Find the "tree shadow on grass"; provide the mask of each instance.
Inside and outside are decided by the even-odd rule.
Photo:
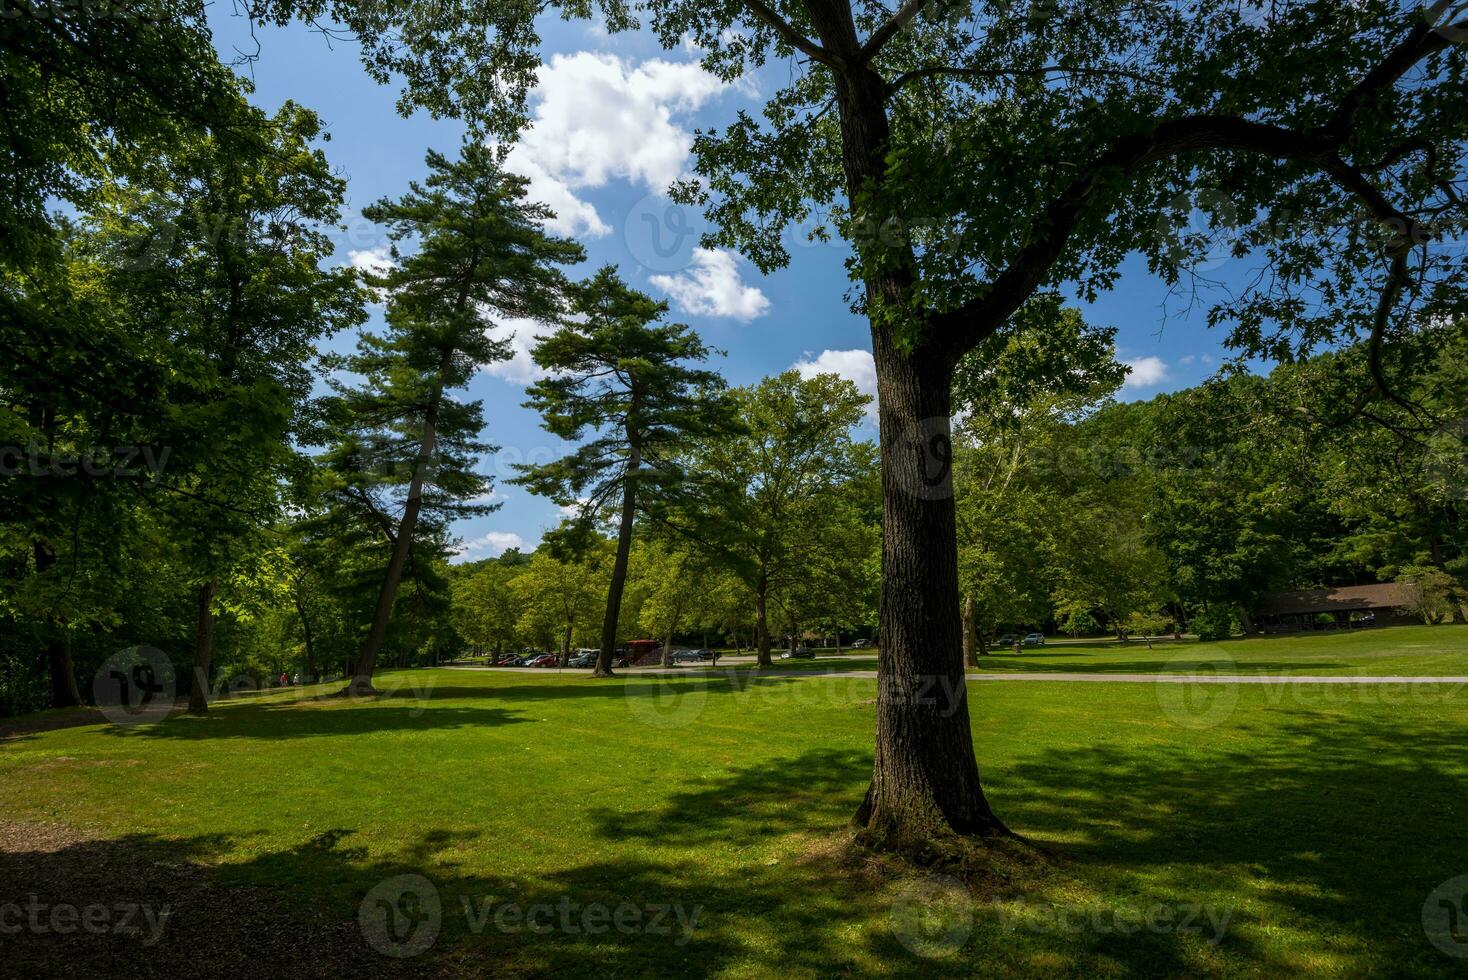
[[[1029,864],[999,861],[962,884],[861,853],[839,833],[871,774],[869,752],[815,749],[759,760],[712,777],[683,779],[649,810],[593,809],[584,863],[508,872],[494,856],[514,850],[498,828],[478,833],[420,827],[389,860],[374,856],[344,827],[268,853],[252,842],[219,838],[23,841],[0,848],[0,904],[32,892],[49,902],[174,901],[177,927],[161,945],[77,936],[0,937],[0,948],[19,975],[49,975],[62,959],[79,975],[279,975],[491,975],[646,976],[874,974],[896,976],[1278,975],[1337,965],[1343,973],[1446,974],[1457,965],[1427,945],[1418,920],[1422,901],[1438,882],[1459,873],[1463,839],[1452,813],[1464,797],[1460,730],[1301,711],[1236,728],[1246,738],[1140,753],[1104,744],[1068,751],[1040,751],[988,771],[992,799],[1014,829],[1058,844],[1058,857]],[[422,875],[439,903],[439,932],[423,954],[399,962],[371,946],[358,925],[359,910],[404,875]],[[1211,903],[1234,905],[1221,943],[1175,928],[1118,928],[1115,912],[1143,913]],[[422,905],[413,904],[404,919],[413,937]]]
[[[1124,891],[1151,892],[1174,904],[1232,902],[1232,924],[1220,951],[1237,954],[1267,975],[1296,972],[1312,962],[1321,969],[1339,955],[1351,974],[1449,975],[1462,967],[1429,945],[1422,923],[1423,903],[1438,883],[1468,871],[1460,812],[1468,781],[1461,764],[1462,725],[1439,728],[1314,711],[1269,714],[1268,721],[1237,726],[1238,732],[1205,733],[1190,751],[1137,753],[1106,745],[1046,751],[988,776],[995,804],[1014,827],[1035,836],[1066,839],[1063,851]],[[1292,935],[1293,957],[1279,959],[1279,934]]]
[[[718,872],[694,862],[628,856],[600,860],[534,877],[469,871],[461,861],[475,834],[428,832],[392,860],[372,860],[344,828],[323,833],[292,848],[240,858],[240,842],[213,835],[168,841],[141,834],[112,840],[83,839],[47,827],[0,824],[0,904],[38,907],[42,926],[0,935],[6,975],[102,977],[199,976],[708,976],[739,968],[750,975],[825,975],[867,964],[866,972],[919,975],[930,971],[883,926],[868,934],[843,928],[888,911],[870,904],[872,878],[841,855],[795,854],[782,862]],[[144,906],[163,927],[135,933],[48,929],[50,910],[63,905],[81,909]]]
[[[248,739],[274,741],[325,736],[347,736],[379,732],[407,732],[500,726],[530,721],[521,713],[493,706],[433,705],[430,701],[367,703],[324,699],[273,704],[239,704],[198,718],[177,712],[158,724],[110,725],[100,730],[106,735],[121,738],[200,740],[223,739]]]
[[[1234,661],[1226,655],[1208,656],[1190,651],[1187,658],[1097,662],[1080,655],[1065,653],[1060,656],[1076,657],[1076,662],[1052,663],[1012,655],[1006,656],[989,655],[981,660],[981,674],[985,671],[1035,673],[1059,672],[1096,674],[1139,673],[1147,674],[1205,672],[1217,671],[1221,665],[1228,666],[1229,672],[1245,675],[1301,671],[1318,672],[1345,670],[1357,665],[1316,660]],[[1048,652],[1042,655],[1049,659],[1057,655]]]

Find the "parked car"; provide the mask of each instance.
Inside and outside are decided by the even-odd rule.
[[[851,643],[851,649],[859,649],[868,648],[872,646],[871,640],[867,639],[857,639]]]
[[[1032,633],[1024,636],[1023,643],[1027,646],[1043,646],[1045,643],[1045,637],[1039,633]]]
[[[558,665],[559,661],[559,656],[552,654],[543,654],[539,656],[531,658],[526,666],[537,667],[553,667]]]
[[[782,653],[780,659],[815,659],[815,653],[813,649],[803,645],[792,650],[788,650]]]
[[[703,658],[700,655],[700,651],[694,650],[681,649],[673,652],[671,660],[675,663],[696,663],[701,662]]]
[[[1006,634],[1001,636],[995,641],[995,645],[1001,647],[1007,647],[1012,646],[1019,638],[1012,634]]]
[[[573,658],[569,662],[569,667],[580,668],[595,667],[598,658],[598,654],[594,652],[589,653],[582,653]]]
[[[710,649],[705,648],[694,651],[701,661],[711,661],[715,659],[714,652]]]

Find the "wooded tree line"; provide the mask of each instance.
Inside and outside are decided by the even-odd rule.
[[[1102,386],[1044,395],[998,415],[980,408],[955,427],[960,582],[979,641],[999,630],[1046,626],[1077,634],[1154,634],[1188,625],[1209,639],[1254,629],[1251,612],[1263,594],[1287,589],[1393,581],[1410,583],[1425,593],[1427,621],[1462,620],[1461,606],[1468,594],[1468,525],[1464,525],[1468,485],[1463,358],[1468,352],[1468,321],[1430,324],[1401,338],[1401,354],[1415,361],[1413,380],[1400,391],[1404,402],[1353,408],[1347,400],[1369,383],[1365,351],[1350,347],[1276,368],[1266,376],[1233,366],[1202,385],[1145,401],[1116,403]]]
[[[610,267],[574,282],[564,270],[584,257],[579,245],[541,230],[549,215],[483,144],[466,143],[457,159],[429,152],[426,180],[364,210],[394,242],[388,267],[360,274],[332,263],[323,225],[336,219],[345,188],[310,144],[319,127],[311,114],[290,106],[277,118],[254,117],[262,153],[234,152],[211,141],[156,149],[134,175],[99,181],[97,201],[58,223],[51,281],[17,277],[13,297],[50,316],[72,301],[127,359],[96,366],[102,372],[146,365],[160,378],[145,402],[122,407],[105,397],[62,398],[49,382],[16,370],[4,379],[12,521],[8,522],[6,710],[79,703],[78,680],[119,647],[145,642],[173,656],[197,714],[234,676],[347,675],[349,692],[369,693],[378,663],[423,664],[508,635],[564,652],[598,626],[605,673],[616,645],[632,631],[670,637],[692,627],[743,630],[768,663],[771,616],[777,629],[870,621],[878,501],[874,453],[851,436],[869,400],[845,379],[785,374],[748,389],[728,390],[719,374],[697,365],[711,353],[686,325],[666,323],[667,306],[629,288]],[[536,556],[454,570],[453,521],[492,512],[484,406],[459,395],[478,368],[511,355],[502,317],[545,324],[533,354],[549,374],[527,392],[549,429],[577,446],[567,458],[523,469],[517,480],[573,513]],[[386,331],[361,331],[352,355],[317,354],[317,340],[361,323],[370,297],[385,303]],[[118,451],[103,440],[122,434],[158,465],[147,474],[101,465]],[[487,626],[511,602],[514,625]]]
[[[883,656],[872,783],[854,818],[869,844],[927,853],[938,838],[1004,834],[982,791],[962,680],[959,518],[951,427],[970,357],[984,378],[1030,325],[1036,365],[1055,361],[1071,328],[1047,310],[1058,288],[1091,298],[1115,284],[1124,257],[1139,253],[1166,283],[1193,286],[1219,249],[1260,273],[1203,301],[1235,353],[1280,363],[1335,345],[1357,349],[1363,361],[1319,381],[1334,397],[1299,405],[1326,430],[1375,419],[1421,439],[1457,417],[1457,406],[1412,401],[1413,339],[1465,311],[1463,236],[1463,151],[1468,129],[1463,10],[1451,0],[1098,2],[771,0],[565,0],[541,5],[453,0],[364,5],[347,0],[262,0],[242,6],[258,21],[335,23],[358,41],[367,72],[401,85],[400,108],[462,116],[476,136],[508,144],[522,128],[541,55],[538,16],[597,17],[610,32],[645,26],[668,48],[696,48],[705,68],[729,82],[778,60],[764,108],[698,135],[694,178],[672,189],[713,218],[712,242],[738,249],[767,271],[788,261],[785,233],[797,223],[850,245],[853,308],[869,319],[881,400],[882,580],[877,612]],[[5,552],[17,583],[4,610],[32,624],[6,639],[64,665],[86,633],[147,594],[128,589],[152,562],[194,613],[139,608],[136,621],[194,622],[195,660],[207,660],[221,585],[281,580],[245,557],[279,554],[245,542],[269,521],[258,490],[297,465],[271,448],[316,439],[365,449],[338,453],[314,517],[341,530],[304,539],[370,588],[353,621],[373,623],[354,663],[354,683],[415,619],[382,613],[407,599],[426,615],[433,603],[427,555],[376,562],[374,544],[443,532],[441,519],[474,500],[473,480],[445,481],[441,501],[422,491],[424,432],[443,429],[447,455],[472,451],[472,410],[444,394],[487,348],[460,345],[480,307],[459,297],[484,287],[471,238],[435,256],[460,290],[407,289],[385,337],[364,347],[360,366],[393,376],[381,405],[342,390],[338,409],[302,410],[286,350],[359,318],[359,284],[316,277],[312,227],[341,197],[312,147],[320,124],[293,106],[268,119],[244,101],[241,81],[215,58],[202,4],[120,3],[103,16],[54,17],[51,4],[11,4],[0,24],[4,164],[0,167],[5,443],[37,447],[35,467],[62,465],[89,446],[172,448],[165,493],[141,495],[141,480],[10,480]],[[267,332],[241,330],[264,280],[294,297]],[[233,171],[265,173],[285,165],[300,177],[213,199]],[[443,186],[387,203],[409,227]],[[393,483],[418,505],[385,522],[378,501]],[[1175,557],[1213,588],[1232,588],[1227,568]],[[643,469],[626,466],[622,511],[636,516]],[[507,214],[519,207],[499,179],[475,192]],[[907,694],[937,683],[961,703],[926,707]],[[1386,491],[1360,507],[1406,506],[1415,521],[1437,520]],[[155,254],[180,288],[119,270],[153,266]],[[534,268],[555,269],[570,253],[546,239]],[[339,412],[376,407],[357,432]],[[404,459],[419,461],[384,475],[371,458]],[[556,479],[568,489],[583,479],[573,461]],[[133,509],[145,515],[127,535],[112,534]],[[165,560],[186,542],[194,557],[174,568]],[[55,669],[57,701],[75,696]],[[1008,379],[1023,388],[1035,378],[1020,367]],[[1363,435],[1371,453],[1399,450]],[[1118,559],[1138,561],[1144,539]]]

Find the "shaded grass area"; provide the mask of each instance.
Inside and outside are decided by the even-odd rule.
[[[1466,694],[1447,688],[1391,695],[1372,689],[1191,689],[1185,685],[972,685],[975,742],[995,809],[1049,853],[1003,851],[962,868],[915,871],[852,849],[842,830],[870,775],[873,681],[728,675],[593,679],[446,670],[404,673],[414,682],[377,701],[302,700],[290,692],[218,707],[211,717],[129,728],[89,727],[21,734],[0,746],[0,812],[12,827],[64,827],[76,841],[50,848],[11,843],[0,853],[0,893],[72,858],[85,865],[119,861],[120,890],[158,887],[135,863],[142,855],[158,869],[198,868],[221,893],[277,900],[261,928],[325,938],[286,945],[305,958],[359,935],[354,920],[371,889],[398,874],[420,874],[433,883],[442,909],[441,933],[422,956],[397,962],[355,945],[377,971],[421,974],[821,976],[844,972],[894,976],[1215,975],[1452,975],[1463,967],[1427,942],[1422,905],[1439,882],[1468,871],[1461,817],[1468,781]],[[210,902],[182,888],[176,929],[132,965],[199,943],[206,965],[235,962],[208,946]],[[637,926],[602,930],[561,904],[637,909]],[[547,906],[553,926],[539,933],[494,910]],[[0,956],[24,965],[26,937],[0,936]]]

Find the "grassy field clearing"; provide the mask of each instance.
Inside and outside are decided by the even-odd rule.
[[[1428,942],[1421,915],[1432,889],[1468,869],[1460,813],[1468,786],[1468,692],[1452,686],[1329,689],[1116,685],[986,684],[971,687],[979,757],[996,810],[1046,851],[1004,848],[990,864],[919,873],[853,851],[842,830],[870,775],[873,681],[847,678],[637,677],[610,682],[550,674],[440,670],[388,675],[397,693],[372,702],[306,700],[293,693],[216,706],[213,717],[131,727],[82,727],[20,735],[0,745],[0,807],[10,843],[0,849],[0,881],[49,880],[69,860],[84,867],[144,857],[151,869],[200,868],[214,895],[269,896],[275,919],[362,944],[355,920],[372,888],[401,874],[423,875],[441,900],[433,943],[416,959],[364,958],[370,972],[761,975],[838,973],[1087,976],[1133,970],[1154,974],[1276,976],[1284,973],[1449,975],[1463,966]],[[209,948],[209,910],[177,907],[177,931]],[[589,909],[636,908],[639,922],[595,932]],[[1270,662],[1303,662],[1319,643],[1281,640]],[[534,933],[517,918],[533,906],[553,907],[554,927]],[[25,839],[60,829],[66,841],[43,849]],[[147,955],[175,955],[168,934]],[[145,884],[113,874],[122,893]]]
[[[1206,643],[1195,640],[1154,640],[1151,649],[1142,641],[1049,639],[1045,647],[1026,647],[1021,654],[996,650],[984,659],[980,671],[1012,672],[1189,673],[1200,670],[1293,675],[1468,676],[1468,626],[1400,627],[1263,637]],[[816,660],[776,660],[778,669],[876,669],[876,651],[821,651]]]

